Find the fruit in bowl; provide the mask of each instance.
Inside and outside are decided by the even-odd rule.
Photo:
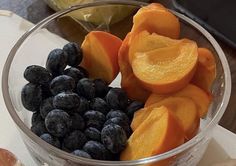
[[[145,28],[135,34],[130,32],[132,38],[123,42],[117,54],[118,63],[120,72],[115,80],[109,84],[99,76],[91,78],[88,67],[79,64],[80,58],[89,57],[81,47],[82,42],[73,39],[64,34],[58,33],[57,28],[63,28],[69,24],[58,24],[61,17],[71,13],[75,10],[81,11],[90,8],[86,5],[81,5],[59,12],[38,24],[18,41],[10,53],[5,64],[3,75],[3,94],[8,111],[21,132],[22,137],[31,155],[39,165],[43,163],[60,166],[67,165],[167,165],[196,165],[201,158],[213,130],[225,110],[230,92],[230,76],[227,63],[223,53],[215,40],[203,28],[186,17],[172,10],[169,15],[174,14],[181,26],[181,32],[177,39],[164,33],[160,35],[160,30],[153,31],[156,26],[146,30],[147,25],[139,24]],[[137,56],[135,52],[136,48],[150,48],[155,50],[162,49],[170,49],[169,41],[176,40],[178,44],[184,38],[189,38],[197,43],[198,47],[207,47],[213,54],[217,62],[217,77],[222,79],[215,79],[211,90],[203,88],[193,80],[195,76],[199,79],[197,72],[201,62],[206,66],[210,65],[208,55],[202,60],[198,57],[194,75],[186,87],[169,93],[155,92],[145,86],[141,77],[137,77],[133,69],[132,62]],[[19,100],[22,89],[28,82],[22,77],[26,68],[33,65],[43,73],[45,81],[40,74],[39,80],[29,83],[27,90],[33,92],[25,103],[31,104],[27,111]],[[131,62],[128,55],[130,46],[134,44],[133,40],[144,31],[149,36],[154,36],[153,40],[156,44],[151,47],[150,45],[135,47]],[[109,1],[90,4],[94,8],[102,6],[115,6],[119,5],[136,7],[136,9],[146,6],[142,3],[131,1]],[[172,123],[177,125],[180,137],[173,132],[168,132],[153,133],[149,131],[147,125],[153,130],[160,129],[158,126],[150,124],[149,112],[156,120],[160,112],[165,112],[154,124],[164,124],[165,128],[159,131],[172,131]],[[122,21],[110,26],[99,29],[123,38],[127,32]],[[136,140],[140,142],[141,130],[145,132],[145,137],[140,144],[144,144],[152,147],[148,152],[149,157],[142,158],[147,154],[142,153],[142,148],[136,147]],[[88,30],[75,23],[73,27],[67,28],[69,33],[76,32],[83,40]],[[159,138],[167,138],[171,135],[179,140],[171,144],[170,140],[157,140],[151,139],[146,135],[151,136],[155,135]],[[198,123],[200,116],[195,114],[206,109],[209,98],[211,103],[208,113],[203,111],[200,128]],[[184,102],[193,114],[185,116],[185,109],[181,109]],[[52,55],[50,62],[58,65],[47,65],[47,57],[51,51],[58,56]],[[138,121],[139,114],[142,121],[131,131],[133,122]],[[97,27],[88,21],[86,25],[91,25],[90,30],[98,31]],[[120,135],[110,134],[109,130],[120,131],[124,130]],[[119,34],[111,27],[117,25],[123,34]],[[183,90],[191,84],[199,87],[189,90]],[[199,96],[207,96],[206,101],[198,102]],[[113,102],[120,94],[125,100]],[[138,153],[126,155],[121,155],[136,149]],[[100,47],[98,54],[104,49],[99,41],[96,46]],[[158,35],[166,40],[155,40]],[[102,138],[101,130],[107,126]],[[209,67],[205,67],[208,71],[215,72]],[[123,109],[119,110],[110,108],[117,108],[120,105]],[[145,51],[140,54],[146,55],[150,53]],[[111,68],[113,64],[108,64],[106,68]],[[69,51],[70,57],[63,54]],[[104,54],[100,57],[106,58],[108,54]],[[77,44],[68,44],[68,40]],[[143,115],[141,109],[147,109]],[[135,160],[136,156],[143,159]],[[126,98],[130,99],[126,105]],[[179,100],[181,104],[174,104]],[[102,161],[106,158],[111,161]],[[53,81],[52,87],[48,86]],[[174,61],[172,55],[170,61]],[[161,64],[155,63],[155,67]],[[126,91],[127,97],[123,97]],[[203,95],[199,89],[204,91]],[[47,125],[44,123],[47,118]],[[130,18],[128,22],[133,22]],[[57,29],[52,29],[52,25]],[[110,75],[110,70],[106,74]],[[100,141],[104,139],[109,141]]]
[[[21,97],[22,103],[25,108],[33,113],[31,130],[43,140],[56,147],[81,157],[103,160],[114,160],[119,158],[119,154],[126,146],[128,137],[133,133],[130,125],[134,112],[145,105],[137,101],[132,101],[127,97],[126,92],[122,89],[107,86],[115,79],[119,71],[118,60],[118,51],[122,42],[119,38],[106,32],[98,31],[92,31],[86,37],[81,47],[74,43],[68,43],[61,49],[54,49],[49,54],[45,66],[31,65],[26,68],[24,73],[24,77],[29,83],[24,86],[21,93]]]
[[[33,112],[31,130],[43,140],[56,147],[81,157],[102,160],[135,160],[163,153],[179,146],[193,138],[198,132],[201,118],[206,115],[212,98],[210,92],[205,90],[210,87],[214,79],[215,67],[214,57],[207,49],[198,48],[194,41],[187,39],[177,39],[179,35],[179,26],[178,19],[160,4],[150,4],[149,6],[141,8],[134,17],[134,26],[123,41],[110,33],[101,31],[92,31],[87,34],[81,46],[75,43],[68,43],[61,49],[54,49],[49,54],[45,66],[31,65],[25,69],[24,77],[29,83],[22,88],[21,97],[22,103],[26,109]],[[167,21],[168,25],[162,21],[153,23],[148,19],[142,20],[140,15],[153,15]],[[108,86],[116,77],[121,71],[121,88]],[[206,71],[204,77],[210,78],[202,84],[198,78],[202,70]],[[164,12],[163,16],[160,12]]]
[[[86,37],[81,47],[83,51],[85,56],[84,57],[81,65],[87,69],[90,76],[91,77],[96,77],[101,78],[107,82],[109,84],[113,81],[119,72],[118,60],[117,55],[121,45],[122,41],[122,40],[115,36],[105,32],[97,31],[91,31]],[[98,55],[99,52],[99,57]]]

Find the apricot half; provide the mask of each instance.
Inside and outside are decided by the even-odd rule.
[[[128,57],[129,49],[130,46],[129,45],[130,35],[132,34],[128,33],[125,38],[122,42],[122,43],[118,52],[118,62],[121,74],[122,74],[122,77],[126,77],[130,75],[130,73],[133,73],[132,69],[129,63]]]
[[[154,108],[151,112],[149,116],[143,122],[133,133],[128,140],[127,146],[121,154],[120,157],[121,160],[134,160],[152,156],[163,153],[176,147],[184,143],[184,134],[183,129],[181,125],[174,114],[165,107],[161,107],[159,108]]]
[[[132,130],[135,131],[143,122],[148,117],[151,112],[152,109],[158,107],[164,106],[173,112],[181,123],[184,130],[185,135],[185,139],[188,140],[195,136],[198,130],[200,122],[200,118],[195,104],[191,99],[184,97],[169,97],[157,103],[151,105],[138,111],[134,114],[134,116],[133,120],[131,124]]]
[[[134,76],[133,71],[129,63],[128,57],[129,45],[130,33],[128,33],[126,37],[123,41],[118,54],[118,59],[121,75],[121,86],[126,92],[129,98],[131,99],[140,101],[145,102],[150,94],[150,92],[143,88],[139,80]]]
[[[142,85],[138,79],[137,79],[133,73],[132,73],[127,77],[122,76],[121,86],[126,92],[129,98],[133,100],[137,100],[145,103],[149,96],[150,96],[150,92],[142,87]]]
[[[205,91],[198,87],[192,84],[188,84],[184,89],[175,93],[167,95],[151,94],[147,100],[145,104],[145,107],[147,107],[160,101],[171,96],[174,97],[185,97],[189,98],[193,100],[197,107],[198,112],[200,117],[201,117],[205,116],[208,111],[212,98],[210,94],[206,93]]]
[[[163,48],[169,46],[176,45],[174,44],[180,43],[181,40],[175,40],[168,37],[162,36],[155,33],[152,33],[152,34],[145,30],[141,32],[134,37],[133,36],[132,42],[130,42],[129,56],[129,60],[130,64],[132,63],[132,59],[133,59],[135,53],[140,52],[146,52],[154,50],[159,48]]]
[[[180,31],[180,24],[178,18],[174,15],[167,9],[163,6],[160,4],[154,3],[144,7],[143,7],[134,15],[133,20],[133,26],[131,30],[132,36],[135,35],[144,30],[146,30],[151,33],[155,33],[172,38],[176,39],[179,37]]]
[[[100,78],[105,80],[108,84],[112,82],[119,72],[118,57],[118,51],[121,45],[122,41],[122,40],[115,36],[109,33],[101,31],[91,31],[85,38],[83,42],[81,47],[84,55],[81,65],[86,68],[91,78]]]
[[[166,47],[147,52],[136,52],[132,61],[132,68],[135,75],[142,83],[143,86],[148,90],[154,93],[163,94],[175,92],[185,87],[189,82],[192,78],[195,72],[198,57],[197,46],[195,42],[185,39],[179,43],[170,47]]]
[[[216,74],[216,64],[215,59],[213,53],[209,50],[205,48],[198,48],[198,63],[196,71],[191,82],[206,91],[210,91],[210,89],[214,80],[215,80]]]

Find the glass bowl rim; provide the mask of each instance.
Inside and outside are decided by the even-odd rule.
[[[65,158],[69,161],[74,162],[80,162],[81,164],[94,165],[92,164],[99,165],[108,166],[113,165],[113,166],[141,164],[145,164],[163,160],[178,154],[187,149],[193,146],[202,140],[208,131],[212,129],[219,121],[221,117],[222,117],[227,106],[230,98],[231,88],[231,78],[229,66],[226,58],[224,53],[219,45],[209,32],[208,32],[201,26],[197,23],[191,19],[175,11],[169,10],[175,15],[188,23],[196,29],[211,43],[218,55],[223,68],[225,83],[225,90],[223,96],[222,102],[216,114],[207,126],[203,129],[193,138],[187,142],[180,146],[167,152],[157,155],[137,160],[123,161],[108,161],[89,159],[84,158],[75,156],[62,150],[56,148],[42,140],[31,131],[18,116],[11,101],[8,84],[9,77],[9,73],[12,61],[18,50],[24,42],[27,39],[42,27],[46,25],[56,18],[75,10],[77,10],[89,7],[94,7],[106,5],[127,5],[139,7],[145,6],[149,3],[140,2],[131,0],[130,1],[122,0],[117,1],[111,0],[102,0],[99,1],[81,5],[75,5],[64,10],[62,10],[46,18],[35,25],[25,33],[21,37],[16,43],[11,50],[8,56],[3,69],[2,80],[2,88],[3,96],[7,109],[13,120],[20,129],[27,137],[40,146],[45,149],[59,157]]]

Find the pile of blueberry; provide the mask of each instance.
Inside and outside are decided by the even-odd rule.
[[[125,92],[120,88],[113,88],[108,86],[106,82],[101,79],[90,79],[86,70],[80,66],[83,56],[81,49],[76,43],[68,43],[61,49],[55,49],[50,52],[46,64],[46,68],[36,65],[32,65],[26,68],[24,73],[24,77],[29,83],[24,86],[21,93],[21,99],[24,107],[28,110],[33,112],[32,119],[32,125],[31,130],[43,140],[56,147],[82,157],[104,160],[119,160],[119,154],[126,146],[127,140],[132,133],[130,125],[134,112],[143,107],[143,104],[137,101],[133,101],[129,100]]]

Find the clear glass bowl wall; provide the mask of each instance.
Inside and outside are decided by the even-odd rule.
[[[20,95],[22,87],[27,83],[23,77],[23,72],[28,65],[35,64],[44,66],[49,52],[55,48],[60,48],[69,41],[81,43],[87,33],[92,30],[103,30],[108,31],[124,39],[125,34],[129,31],[132,25],[132,14],[142,6],[147,4],[138,2],[122,0],[118,2],[109,1],[92,3],[80,6],[75,6],[63,11],[58,12],[42,21],[21,37],[11,51],[4,67],[2,83],[4,99],[9,112],[17,126],[26,145],[32,156],[39,165],[46,163],[51,166],[90,165],[103,166],[120,165],[118,166],[133,165],[138,165],[149,164],[154,162],[158,162],[171,157],[169,165],[181,165],[183,166],[196,165],[200,160],[205,151],[213,130],[222,116],[228,103],[231,90],[231,79],[228,64],[223,52],[218,44],[210,34],[195,22],[176,12],[173,12],[179,19],[181,23],[181,38],[186,37],[195,40],[199,47],[206,47],[214,52],[217,63],[217,78],[212,88],[212,92],[214,97],[212,104],[206,117],[201,120],[201,125],[200,130],[196,137],[179,147],[163,154],[135,161],[101,161],[88,159],[77,157],[56,148],[48,144],[35,135],[30,130],[32,113],[26,110],[21,103]],[[117,10],[113,10],[115,13],[109,15],[105,12],[96,13],[96,12],[88,14],[88,12],[102,7],[102,12],[112,7],[118,7],[122,9],[126,9],[130,10],[129,16],[116,23],[112,23],[112,19],[118,16]],[[88,18],[94,15],[99,16],[102,21],[99,23],[90,23]],[[72,16],[76,13],[81,13],[83,17],[73,19],[68,16]],[[119,86],[120,76],[115,81],[114,85]],[[156,21],[154,17],[152,21]]]

